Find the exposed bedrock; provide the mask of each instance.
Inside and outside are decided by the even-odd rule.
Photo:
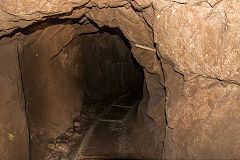
[[[1,67],[0,74],[0,154],[0,158],[5,160],[9,159],[13,160],[14,159],[29,159],[29,137],[27,119],[25,111],[23,92],[22,91],[21,76],[19,68],[17,45],[15,40],[4,39],[6,40],[1,40],[0,49],[0,69]]]
[[[163,159],[239,159],[240,136],[240,113],[239,109],[240,103],[240,78],[239,29],[240,5],[237,0],[229,1],[210,0],[206,1],[184,0],[171,1],[157,0],[137,0],[131,1],[119,0],[88,0],[82,1],[41,0],[37,1],[0,1],[0,33],[1,37],[0,64],[0,105],[1,113],[0,124],[1,130],[0,153],[0,159],[14,160],[16,155],[20,155],[27,160],[29,155],[28,134],[29,129],[32,137],[42,134],[53,137],[66,129],[75,113],[81,112],[83,91],[79,92],[79,86],[76,82],[78,71],[76,67],[74,48],[68,48],[75,42],[77,35],[98,31],[99,27],[107,26],[111,28],[118,28],[129,42],[133,56],[144,69],[146,87],[144,97],[140,104],[142,108],[147,108],[147,113],[142,110],[142,115],[152,119],[151,126],[158,127],[165,134],[153,136],[162,139],[156,143],[164,142]],[[156,50],[156,53],[151,51],[135,47],[136,43]],[[21,84],[29,86],[23,91],[21,85]],[[66,54],[70,49],[73,57]],[[19,68],[18,54],[20,58],[21,69]],[[95,99],[104,98],[95,94]],[[89,91],[88,96],[93,94]],[[15,146],[21,149],[16,150]],[[25,113],[24,101],[26,108]]]

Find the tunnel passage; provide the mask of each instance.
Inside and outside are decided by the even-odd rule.
[[[104,27],[100,28],[96,31],[79,34],[65,43],[64,40],[68,39],[67,33],[73,25],[65,26],[65,30],[58,25],[51,26],[43,30],[37,31],[30,35],[29,39],[25,40],[25,47],[23,47],[23,53],[20,57],[20,61],[23,85],[30,130],[31,146],[31,157],[34,159],[44,159],[54,155],[56,159],[62,157],[72,159],[79,151],[80,153],[82,142],[94,123],[96,128],[107,128],[90,134],[93,137],[97,137],[101,134],[111,138],[96,142],[100,139],[89,141],[89,145],[95,145],[95,148],[86,149],[84,154],[88,156],[95,154],[98,156],[107,156],[115,156],[120,159],[122,155],[127,156],[128,152],[127,136],[121,133],[129,132],[127,126],[131,118],[137,121],[138,104],[142,100],[143,96],[144,78],[143,68],[139,65],[133,57],[131,51],[131,47],[128,41],[123,35],[119,29],[115,28]],[[89,150],[96,150],[100,149],[97,153],[88,154]],[[117,148],[122,148],[113,150],[114,146],[111,149],[112,144],[117,144]],[[100,147],[100,143],[105,143],[108,148]],[[107,129],[112,128],[110,132]],[[124,146],[123,144],[122,139],[124,139]]]
[[[62,133],[67,134],[73,137],[72,131],[79,127],[79,118],[86,118],[82,111],[87,112],[90,117],[94,117],[95,113],[88,107],[99,100],[104,101],[113,95],[114,91],[108,92],[105,99],[99,92],[94,93],[86,88],[92,88],[92,83],[85,86],[79,84],[79,70],[69,55],[67,49],[76,35],[98,32],[98,28],[91,26],[86,26],[87,19],[91,19],[99,26],[119,27],[131,44],[131,50],[138,63],[144,67],[144,75],[145,79],[143,99],[139,105],[144,117],[151,125],[133,123],[137,129],[132,139],[136,140],[136,149],[147,159],[215,159],[236,159],[240,157],[238,149],[239,145],[239,111],[239,45],[238,40],[239,22],[237,14],[238,8],[237,1],[202,1],[198,3],[193,2],[185,4],[172,1],[149,1],[145,0],[137,1],[102,0],[64,1],[57,0],[45,1],[24,1],[7,1],[1,1],[0,50],[0,147],[0,159],[17,160],[15,159],[29,160],[29,138],[31,139],[32,159],[46,159],[36,155],[43,155],[46,148],[63,153],[66,149],[67,137],[58,138]],[[42,23],[49,19],[55,19],[59,22],[46,26]],[[22,78],[19,70],[18,55],[20,55]],[[62,21],[74,20],[74,23],[63,24]],[[99,110],[104,110],[104,106],[97,102]],[[51,154],[46,153],[47,159],[53,159]],[[32,27],[38,25],[38,29],[31,31]],[[136,48],[136,43],[146,48]],[[25,112],[25,105],[27,110],[27,119]],[[31,134],[28,138],[28,128]],[[158,156],[151,157],[150,153]],[[24,87],[22,92],[22,79]],[[159,128],[160,132],[154,132]],[[48,141],[46,146],[43,142]],[[86,25],[83,28],[80,24]]]
[[[123,37],[121,31],[118,29],[112,29],[105,27],[97,33],[91,34],[87,34],[80,36],[73,41],[68,47],[73,48],[73,53],[76,57],[76,61],[78,72],[78,81],[84,97],[83,100],[96,101],[112,102],[114,100],[118,97],[125,93],[133,93],[137,97],[142,97],[143,78],[144,80],[143,70],[141,67],[132,56],[130,49],[130,45],[127,40],[122,38]]]

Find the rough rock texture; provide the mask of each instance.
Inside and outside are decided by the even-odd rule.
[[[228,1],[214,0],[203,1],[201,0],[179,0],[175,1],[153,0],[143,0],[127,1],[107,0],[99,1],[95,0],[81,1],[62,1],[58,0],[50,1],[41,0],[37,3],[34,1],[0,1],[0,19],[2,22],[0,25],[0,34],[2,35],[11,33],[14,29],[27,26],[38,20],[43,20],[50,16],[56,15],[60,15],[61,19],[68,18],[76,18],[80,17],[86,13],[86,17],[91,19],[100,26],[106,25],[112,27],[119,27],[132,46],[132,51],[134,56],[141,65],[150,73],[157,74],[165,78],[160,82],[166,89],[166,112],[168,125],[166,131],[164,158],[169,159],[221,159],[238,159],[240,156],[238,152],[240,136],[239,135],[239,110],[238,112],[240,90],[239,89],[240,80],[239,27],[239,12],[240,6],[237,0]],[[133,47],[136,43],[150,47],[154,47],[154,41],[158,50],[157,55],[153,52],[143,50]],[[152,115],[153,119],[157,122],[156,115]],[[84,3],[88,8],[81,7]],[[86,18],[79,21],[84,22]]]
[[[134,123],[132,126],[131,130],[133,130],[130,137],[128,141],[129,143],[134,145],[134,152],[136,153],[134,159],[146,159],[155,160],[161,159],[162,155],[163,147],[163,142],[162,140],[165,133],[166,132],[162,132],[162,128],[156,127],[156,123],[151,119],[147,117],[145,117],[144,121],[140,122],[140,121]],[[132,149],[130,146],[129,149]]]
[[[161,79],[162,79],[159,75],[153,74],[151,74],[146,71],[145,70],[145,75],[148,92],[149,93],[148,110],[147,115],[151,117],[159,128],[163,129],[161,133],[164,137],[165,129],[166,128],[162,128],[162,126],[166,126],[165,107],[165,91],[163,86],[161,83]]]
[[[168,159],[175,158],[181,159],[185,158],[190,159],[238,159],[239,155],[235,150],[239,146],[238,142],[240,138],[238,132],[239,132],[238,121],[239,123],[238,114],[239,99],[237,98],[239,94],[239,71],[238,34],[239,22],[238,13],[239,4],[235,1],[177,1],[175,2],[153,3],[155,9],[154,38],[156,43],[158,44],[159,54],[162,58],[167,59],[174,69],[176,73],[171,72],[174,79],[166,80],[166,86],[170,89],[167,93],[167,117],[168,123],[167,136],[165,146],[165,154],[164,158]],[[182,84],[171,92],[176,83]],[[167,75],[167,70],[163,67]]]
[[[67,44],[68,39],[67,35],[75,28],[71,26],[62,28],[61,36],[53,37],[59,30],[60,26],[53,26],[44,30],[38,31],[26,38],[21,45],[20,49],[20,58],[23,81],[24,92],[25,96],[27,113],[29,117],[30,132],[32,141],[31,146],[32,156],[37,154],[39,159],[43,159],[43,155],[39,148],[40,143],[36,139],[43,136],[47,138],[50,137],[56,137],[60,133],[64,132],[67,127],[71,125],[72,118],[80,112],[81,102],[80,98],[81,94],[77,89],[77,85],[62,68],[61,65],[57,59],[51,59],[51,57],[58,53],[62,46]],[[64,36],[65,41],[61,40]],[[53,44],[59,44],[57,45],[51,45]],[[71,89],[75,87],[75,90]]]
[[[44,126],[46,131],[41,131],[41,129],[36,131],[32,131],[32,135],[39,134],[42,132],[47,135],[57,134],[60,130],[57,129],[59,125],[63,126],[67,126],[69,122],[67,119],[71,119],[74,112],[79,109],[79,94],[76,86],[76,91],[68,90],[73,85],[78,86],[70,78],[72,75],[66,72],[65,72],[58,59],[54,57],[61,51],[63,47],[69,43],[76,32],[75,33],[76,28],[71,25],[55,25],[42,30],[37,31],[23,39],[21,45],[19,45],[21,67],[25,97],[27,102],[26,106],[29,117],[31,123],[33,128],[42,128],[41,124]],[[75,108],[70,109],[68,105],[72,103]],[[57,115],[63,115],[67,117],[59,116]],[[51,112],[52,115],[47,113]]]
[[[4,160],[8,160],[21,159],[25,160],[29,159],[29,144],[28,138],[29,138],[27,122],[24,105],[24,101],[22,93],[21,78],[19,68],[18,56],[17,49],[17,45],[16,41],[11,40],[7,39],[2,39],[0,45],[0,89],[0,159]]]

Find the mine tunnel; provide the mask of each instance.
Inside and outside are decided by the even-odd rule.
[[[198,1],[194,0],[181,1],[153,0],[11,0],[1,0],[0,5],[0,160],[78,160],[89,159],[102,160],[106,159],[147,160],[182,160],[202,159],[206,160],[221,159],[240,159],[240,114],[239,110],[240,102],[240,18],[240,3],[236,0],[227,1],[215,0]]]
[[[23,46],[18,49],[22,51],[19,55],[19,61],[29,129],[31,159],[35,160],[50,159],[67,159],[71,160],[90,159],[145,159],[160,158],[162,147],[162,139],[163,131],[159,130],[151,119],[147,115],[149,97],[143,68],[134,57],[131,51],[132,47],[129,41],[118,27],[114,28],[106,26],[99,27],[94,23],[90,21],[86,23],[80,24],[73,21],[64,21],[59,24],[59,21],[51,21],[44,24],[32,26],[22,32],[28,37],[23,40]],[[159,138],[158,142],[153,142],[155,137]]]

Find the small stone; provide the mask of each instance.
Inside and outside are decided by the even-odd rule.
[[[48,144],[48,148],[52,150],[55,149],[55,145],[53,144]]]
[[[69,151],[68,146],[65,144],[57,144],[57,149],[61,151],[66,153],[67,152]]]
[[[77,133],[73,133],[75,134],[71,137],[74,138],[78,138],[82,136],[82,134]]]
[[[73,128],[69,128],[65,133],[65,135],[69,137],[73,136],[74,132]]]
[[[80,127],[80,122],[79,121],[75,121],[73,124],[74,127]]]

